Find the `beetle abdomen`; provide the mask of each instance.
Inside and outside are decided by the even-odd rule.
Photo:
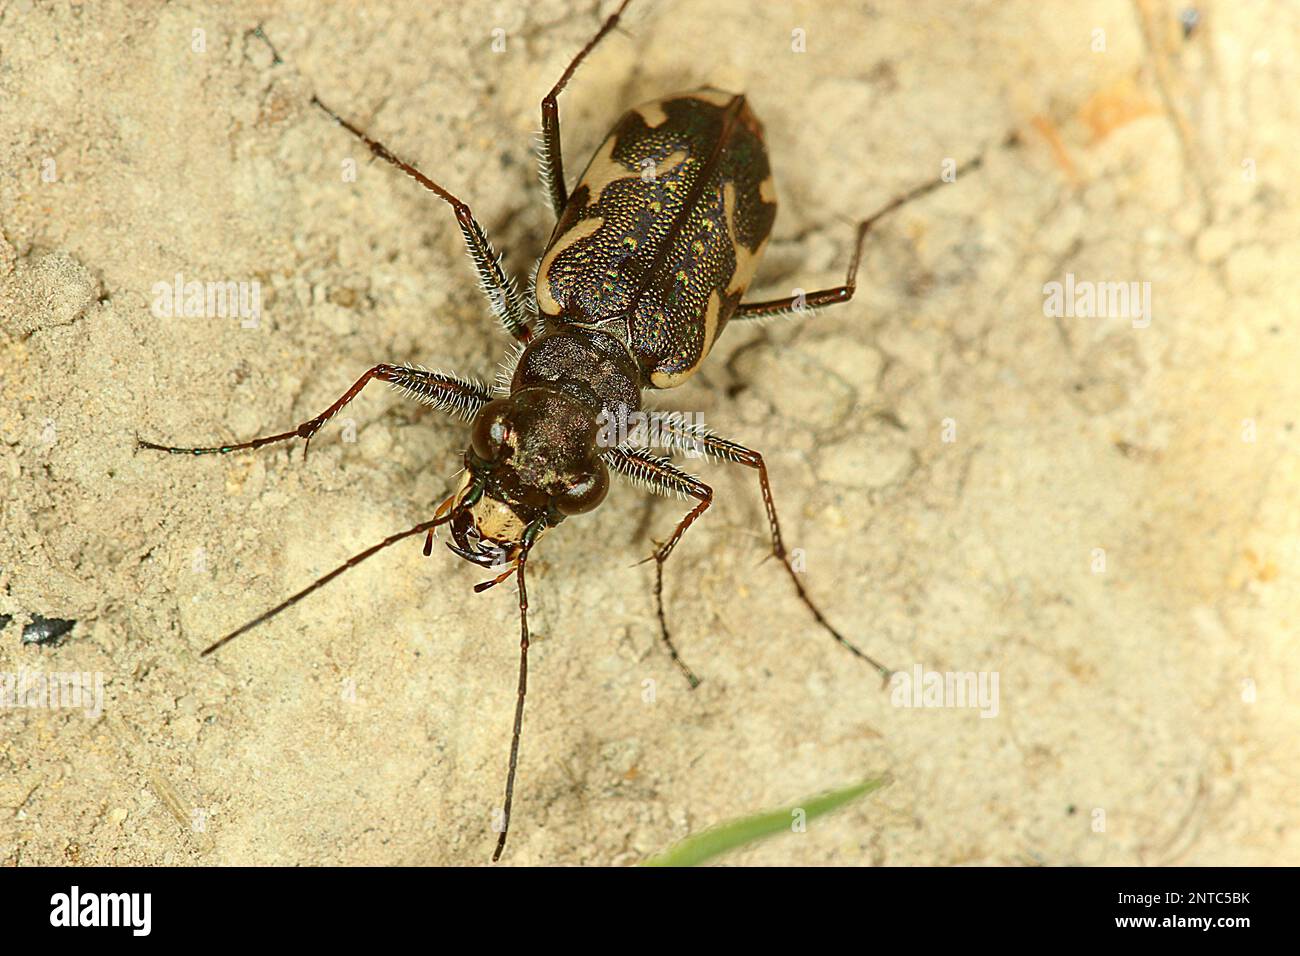
[[[775,195],[761,127],[742,96],[708,88],[647,103],[626,113],[596,153],[571,194],[539,267],[536,296],[541,313],[553,321],[583,325],[600,324],[627,343],[648,386],[667,388],[681,383],[692,374],[709,351],[751,281],[776,215]]]

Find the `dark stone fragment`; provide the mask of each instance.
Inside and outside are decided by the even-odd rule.
[[[24,627],[22,634],[22,643],[44,645],[57,643],[72,630],[77,621],[61,619],[48,619],[33,613],[31,622]]]

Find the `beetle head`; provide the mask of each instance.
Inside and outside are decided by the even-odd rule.
[[[510,396],[491,401],[481,409],[473,422],[470,447],[465,453],[466,477],[462,487],[443,505],[456,511],[449,524],[455,544],[448,547],[468,560],[485,565],[497,564],[515,553],[531,527],[533,537],[543,528],[554,526],[567,517],[594,509],[603,500],[608,486],[608,472],[596,444],[598,426],[589,409],[574,398],[552,387],[538,386],[519,389]]]

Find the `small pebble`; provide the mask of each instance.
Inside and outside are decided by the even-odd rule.
[[[61,619],[49,619],[34,614],[30,623],[24,627],[22,634],[22,644],[28,644],[47,645],[56,643],[74,628],[76,621]]]

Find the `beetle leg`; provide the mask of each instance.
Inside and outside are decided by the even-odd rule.
[[[567,202],[568,196],[564,178],[558,102],[558,96],[564,89],[583,60],[616,25],[630,0],[623,0],[619,7],[605,22],[595,35],[571,61],[559,80],[541,102],[542,122],[542,132],[539,147],[539,171],[542,183],[555,215],[558,220]]]
[[[660,435],[671,448],[695,450],[718,460],[740,464],[757,471],[771,536],[773,553],[783,564],[801,600],[821,627],[850,652],[872,666],[888,681],[892,671],[848,641],[828,620],[811,599],[789,557],[784,544],[764,459],[760,453],[732,441],[718,437],[705,428],[666,419],[660,423]]]
[[[938,179],[914,188],[896,197],[858,225],[854,248],[843,285],[831,288],[779,299],[740,304],[731,316],[731,320],[748,320],[769,318],[785,314],[801,315],[821,307],[849,301],[855,293],[857,272],[865,239],[871,228],[882,218],[907,203],[931,193],[950,180]],[[984,159],[982,155],[970,160],[956,170],[954,176],[978,169]]]
[[[662,639],[673,661],[683,673],[693,690],[701,681],[679,656],[671,637],[666,618],[663,594],[663,566],[668,556],[687,529],[712,503],[713,492],[709,486],[677,468],[666,459],[638,449],[618,448],[608,451],[604,457],[605,462],[618,473],[658,494],[696,498],[698,503],[682,520],[667,543],[659,546],[653,555],[645,560],[654,560],[656,564],[655,598]]]
[[[867,220],[859,225],[853,251],[844,284],[833,288],[800,294],[779,299],[739,304],[729,320],[733,321],[769,318],[789,314],[803,314],[821,307],[849,301],[855,293],[857,272],[864,240],[873,220]]]
[[[381,364],[369,370],[350,387],[347,392],[320,414],[289,431],[228,445],[205,447],[172,447],[137,439],[138,448],[188,455],[221,454],[256,449],[268,445],[297,438],[305,439],[304,458],[312,437],[373,379],[387,382],[394,388],[426,404],[471,420],[480,408],[493,398],[487,387],[477,382],[419,368]]]
[[[450,205],[454,211],[471,258],[477,271],[481,290],[488,299],[492,310],[508,333],[522,342],[528,342],[532,335],[527,324],[527,309],[514,277],[506,273],[501,264],[501,255],[497,253],[483,230],[475,219],[469,206],[448,191],[336,113],[314,96],[311,100],[335,122],[364,143],[373,155],[393,165]]]

